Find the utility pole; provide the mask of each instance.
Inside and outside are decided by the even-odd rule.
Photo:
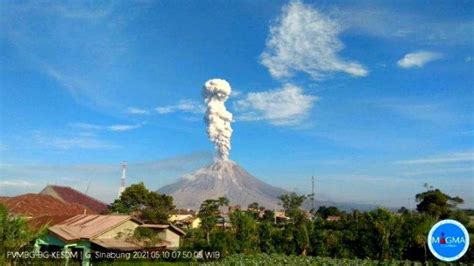
[[[312,188],[311,199],[312,203],[311,201],[312,210],[314,211],[315,205],[315,199],[314,184],[315,184],[314,182],[315,180],[313,175],[312,177]]]

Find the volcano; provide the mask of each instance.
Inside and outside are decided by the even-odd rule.
[[[289,192],[265,183],[253,176],[240,166],[234,162],[229,160],[216,160],[213,164],[198,170],[192,174],[183,176],[179,181],[165,186],[157,191],[172,196],[175,204],[177,208],[187,208],[197,210],[202,202],[207,199],[216,199],[224,196],[228,198],[231,205],[239,205],[245,208],[251,203],[256,202],[268,209],[273,209],[282,208],[278,206],[279,201],[278,197]]]

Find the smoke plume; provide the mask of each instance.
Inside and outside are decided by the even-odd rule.
[[[231,140],[232,130],[231,126],[232,118],[232,114],[226,110],[224,103],[227,100],[231,93],[231,89],[230,85],[227,81],[220,79],[211,79],[206,82],[203,88],[203,95],[205,103],[208,106],[205,114],[205,121],[207,125],[207,131],[209,138],[214,144],[218,152],[219,158],[227,161],[231,147]]]

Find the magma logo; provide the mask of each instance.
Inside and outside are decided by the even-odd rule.
[[[458,260],[460,258],[465,254],[469,246],[469,235],[465,227],[460,223],[454,220],[446,219],[448,220],[443,220],[435,224],[431,229],[428,236],[428,245],[430,250],[435,257],[441,260],[446,262]]]

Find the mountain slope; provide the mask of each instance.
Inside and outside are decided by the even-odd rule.
[[[185,208],[198,209],[202,202],[207,199],[215,199],[223,196],[227,197],[232,205],[238,204],[245,208],[250,204],[257,201],[260,205],[270,209],[279,209],[278,202],[278,197],[283,194],[288,193],[285,190],[272,186],[261,181],[250,174],[234,162],[220,160],[215,162],[207,167],[199,169],[195,173],[185,176],[175,183],[162,187],[159,192],[173,196],[175,204],[177,208]]]

